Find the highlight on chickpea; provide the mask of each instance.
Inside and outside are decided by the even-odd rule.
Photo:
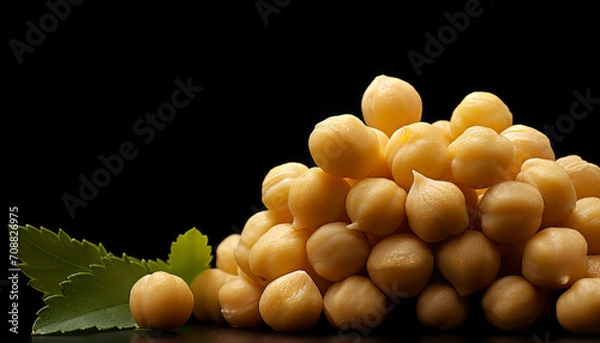
[[[241,233],[227,237],[216,247],[216,267],[200,273],[187,289],[180,281],[160,274],[142,278],[132,291],[132,310],[140,326],[171,330],[192,315],[200,322],[216,322],[244,328],[266,326],[276,331],[308,331],[321,320],[327,320],[333,329],[363,333],[379,326],[393,309],[388,304],[406,305],[399,300],[413,298],[413,314],[424,327],[441,331],[462,327],[473,316],[484,316],[491,325],[506,332],[524,330],[552,315],[567,330],[579,333],[600,333],[600,167],[575,155],[556,157],[547,135],[532,127],[513,123],[514,115],[498,95],[478,90],[466,95],[447,119],[431,123],[423,122],[421,95],[407,81],[379,74],[365,90],[361,102],[362,116],[336,113],[316,124],[307,141],[315,168],[293,160],[273,167],[258,186],[266,209],[249,217]],[[143,299],[144,284],[154,283],[159,276],[166,279],[160,287],[174,287],[154,299]],[[180,293],[182,306],[178,313],[168,301]]]

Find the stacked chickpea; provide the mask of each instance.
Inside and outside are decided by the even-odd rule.
[[[352,114],[335,115],[317,123],[307,142],[316,168],[292,161],[270,169],[262,184],[262,201],[267,209],[250,216],[241,233],[229,236],[216,248],[216,268],[202,272],[191,285],[196,300],[193,313],[197,319],[230,324],[237,327],[254,327],[266,324],[278,331],[298,331],[313,328],[323,313],[332,326],[340,330],[368,330],[380,324],[393,306],[405,299],[416,298],[416,316],[423,325],[441,330],[461,327],[469,316],[470,303],[477,298],[489,323],[505,331],[523,330],[552,313],[568,331],[600,334],[600,167],[573,155],[556,159],[548,137],[536,129],[514,123],[508,106],[493,93],[471,92],[457,106],[449,119],[431,123],[421,122],[422,102],[419,94],[408,82],[383,75],[376,77],[364,92],[361,105],[364,122]]]

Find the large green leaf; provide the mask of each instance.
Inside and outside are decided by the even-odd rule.
[[[33,326],[33,334],[38,335],[69,332],[79,330],[99,330],[133,328],[136,324],[129,310],[129,293],[134,283],[144,275],[150,272],[148,268],[141,263],[124,255],[120,258],[110,255],[102,257],[102,264],[95,264],[90,266],[91,272],[79,272],[69,276],[67,281],[62,282],[60,286],[62,294],[49,296],[44,300],[47,306],[43,308],[37,313],[38,317]]]
[[[90,264],[101,264],[101,258],[107,255],[106,249],[100,244],[96,245],[86,240],[80,241],[73,239],[61,229],[55,233],[43,227],[39,229],[29,225],[19,227],[19,251],[18,256],[21,261],[20,267],[24,274],[30,278],[29,285],[48,296],[60,293],[59,283],[65,280],[68,276],[81,271],[90,271]]]

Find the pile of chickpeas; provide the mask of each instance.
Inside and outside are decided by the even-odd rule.
[[[505,331],[524,330],[544,318],[555,315],[562,327],[577,333],[600,333],[600,167],[574,154],[557,159],[546,135],[534,128],[514,123],[509,107],[495,94],[479,91],[468,94],[455,108],[450,119],[429,123],[421,121],[422,101],[414,87],[401,79],[380,75],[366,88],[362,100],[362,119],[350,114],[334,115],[316,124],[307,142],[315,168],[294,161],[276,166],[267,173],[262,184],[262,201],[266,209],[249,217],[241,233],[228,236],[216,247],[216,267],[202,272],[190,285],[195,298],[193,314],[197,319],[247,328],[267,325],[277,331],[301,331],[311,329],[324,315],[334,328],[347,331],[377,328],[396,303],[412,298],[416,300],[415,315],[422,325],[443,331],[464,326],[477,300],[488,322]]]

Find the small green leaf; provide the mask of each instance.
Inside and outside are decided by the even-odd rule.
[[[33,326],[33,335],[39,335],[70,332],[80,330],[100,330],[133,328],[136,324],[129,309],[129,293],[134,283],[144,275],[150,272],[146,266],[124,255],[120,258],[110,255],[102,257],[102,265],[95,264],[90,266],[91,272],[79,272],[69,276],[67,280],[59,284],[63,294],[49,296],[44,300],[47,306],[41,309],[37,314],[37,318]]]
[[[172,243],[168,261],[169,265],[169,270],[164,270],[182,277],[189,285],[197,275],[204,270],[209,268],[212,260],[212,248],[208,244],[208,238],[195,228],[192,228],[185,233],[178,236],[175,242]]]
[[[100,244],[96,245],[86,240],[80,241],[73,239],[61,229],[55,233],[43,227],[39,229],[29,225],[19,227],[19,251],[18,256],[21,261],[20,267],[24,274],[30,278],[29,285],[38,291],[43,292],[45,297],[51,295],[60,294],[59,283],[63,281],[69,276],[77,272],[90,271],[90,264],[100,264],[102,257],[107,255],[106,249]]]

